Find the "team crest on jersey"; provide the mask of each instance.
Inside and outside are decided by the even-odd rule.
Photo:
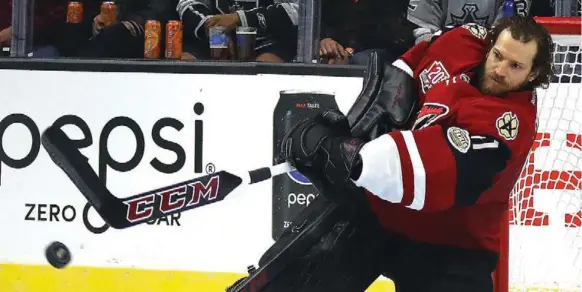
[[[468,131],[457,127],[451,127],[447,129],[447,137],[451,145],[461,153],[467,153],[471,146],[471,141],[470,136]]]
[[[416,130],[424,128],[434,123],[438,119],[448,114],[449,108],[445,105],[437,103],[425,103],[419,112],[416,120],[412,128],[412,129]]]
[[[429,90],[436,84],[445,80],[449,79],[450,76],[443,64],[439,61],[434,61],[429,68],[423,70],[419,75],[421,83],[423,93],[425,93]]]
[[[267,26],[265,16],[261,13],[260,13],[255,14],[257,15],[258,22],[260,27],[264,29],[266,29]]]
[[[519,122],[518,118],[514,113],[510,112],[504,112],[496,121],[496,127],[500,136],[504,137],[507,140],[514,140],[518,134]]]
[[[466,3],[461,9],[461,14],[455,14],[451,13],[450,16],[451,23],[449,23],[446,25],[460,26],[464,24],[475,24],[483,26],[488,26],[489,16],[490,15],[486,14],[479,13],[479,5],[474,3]],[[484,16],[478,16],[482,14]]]
[[[485,39],[487,35],[487,29],[484,27],[475,23],[470,23],[462,25],[462,27],[470,31],[472,34],[478,38],[483,39]]]

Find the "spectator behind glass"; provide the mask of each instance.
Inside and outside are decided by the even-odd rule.
[[[255,7],[255,1],[203,0],[180,0],[176,9],[184,25],[184,40],[188,47],[185,51],[189,51],[198,59],[210,59],[208,32],[208,28],[215,26],[222,26],[232,30],[239,26],[248,26],[257,28],[256,61],[280,63],[292,61],[296,54],[297,37],[298,7],[297,0],[259,0],[259,7]]]
[[[39,0],[34,2],[33,37],[33,57],[54,57],[58,56],[58,52],[56,45],[59,33],[65,24],[66,12],[68,1],[60,0]],[[0,47],[9,47],[11,44],[13,32],[11,25],[12,17],[12,4],[13,0],[0,0]]]
[[[371,51],[376,51],[380,54],[386,56],[387,62],[395,59],[413,45],[411,35],[413,27],[406,19],[408,0],[322,0],[322,13],[320,54],[325,63],[336,64],[353,64],[366,65]]]
[[[435,32],[446,29],[444,27],[454,27],[469,23],[475,23],[488,28],[498,21],[503,17],[503,4],[506,0],[481,0],[477,1],[461,0],[411,0],[408,12],[408,19],[413,23],[420,27],[414,30],[415,43],[430,40]],[[514,3],[518,15],[524,16],[528,15],[533,16],[548,16],[552,14],[551,0],[515,0]]]
[[[150,19],[160,21],[163,29],[168,20],[177,18],[174,8],[177,0],[115,0],[118,10],[117,21],[108,26],[103,21],[103,17],[100,13],[101,0],[84,0],[84,20],[82,24],[69,24],[66,35],[61,44],[68,56],[91,58],[143,58],[144,50],[144,30],[145,22]]]

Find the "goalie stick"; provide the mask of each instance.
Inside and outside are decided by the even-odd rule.
[[[274,166],[261,168],[249,171],[243,175],[236,175],[226,171],[221,171],[128,197],[119,198],[111,193],[92,168],[87,159],[75,146],[74,142],[59,128],[51,126],[44,131],[41,137],[42,144],[48,153],[52,161],[63,170],[100,216],[113,228],[122,229],[140,224],[176,213],[182,212],[221,201],[239,186],[243,184],[253,184],[293,170],[289,163],[282,163]]]

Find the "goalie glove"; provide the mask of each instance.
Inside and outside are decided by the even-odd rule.
[[[347,119],[342,113],[336,110],[330,110],[324,112],[313,119],[307,119],[299,123],[288,132],[282,143],[282,156],[300,172],[308,178],[317,186],[316,180],[335,189],[343,190],[354,186],[352,179],[357,179],[361,171],[361,158],[358,153],[365,143],[360,139],[352,137]]]

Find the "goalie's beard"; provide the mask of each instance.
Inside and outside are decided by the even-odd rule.
[[[485,79],[487,76],[485,70],[485,68],[486,60],[482,62],[474,69],[475,75],[475,79],[474,77],[471,83],[473,86],[477,87],[482,94],[493,96],[501,97],[505,96],[508,92],[503,92],[495,93],[488,89],[487,88],[485,84]]]
[[[486,95],[501,97],[505,96],[511,91],[517,91],[515,92],[530,90],[530,82],[526,80],[518,87],[512,90],[507,91],[500,94],[495,94],[486,89],[484,84],[486,75],[485,68],[486,59],[471,71],[475,74],[470,83],[472,85],[479,89],[480,92]]]
[[[485,76],[486,78],[485,66],[486,60],[482,62],[473,70],[475,76],[471,81],[471,85],[472,85],[479,89],[480,92],[486,95],[494,95],[485,88]]]

